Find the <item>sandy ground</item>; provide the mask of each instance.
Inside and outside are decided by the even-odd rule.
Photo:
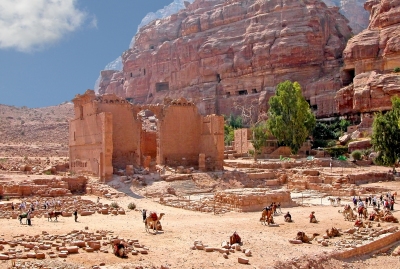
[[[282,211],[290,211],[295,223],[284,223],[282,213],[275,217],[277,227],[270,227],[259,224],[260,212],[241,213],[231,212],[221,215],[196,212],[161,205],[151,198],[144,198],[131,189],[134,193],[133,197],[125,195],[115,200],[119,205],[127,210],[126,214],[117,216],[96,214],[89,216],[79,216],[79,222],[75,223],[72,217],[60,218],[58,222],[50,222],[45,218],[33,218],[32,226],[22,225],[16,219],[0,219],[0,237],[6,239],[23,234],[28,235],[41,234],[43,230],[56,235],[65,234],[73,230],[85,230],[86,226],[90,231],[105,230],[112,231],[121,238],[132,239],[138,239],[140,243],[149,248],[149,253],[145,255],[140,254],[136,256],[131,255],[126,259],[120,259],[109,253],[86,253],[82,251],[78,254],[70,255],[65,259],[60,258],[52,259],[47,266],[51,268],[91,268],[95,265],[106,264],[98,268],[160,268],[165,265],[169,268],[271,268],[279,262],[284,263],[306,255],[311,258],[324,257],[338,248],[334,246],[323,247],[317,243],[297,245],[290,244],[288,240],[293,239],[298,231],[303,231],[309,235],[313,233],[324,234],[325,230],[333,226],[344,230],[353,226],[353,222],[346,222],[338,211],[339,207],[331,207],[325,197],[321,206],[320,199],[303,199],[304,206],[289,208],[283,208]],[[249,265],[242,265],[238,263],[238,257],[245,257],[244,253],[239,252],[231,253],[226,260],[221,253],[215,251],[210,253],[203,250],[191,250],[195,240],[200,240],[208,246],[219,247],[223,241],[229,241],[229,237],[236,230],[242,239],[244,249],[251,249],[252,255],[249,259]],[[384,263],[390,268],[399,268],[400,264],[398,257],[386,256],[379,256],[375,259],[369,255],[356,259],[342,261],[328,260],[316,265],[303,268],[367,268]],[[130,202],[134,202],[138,209],[145,209],[165,214],[161,222],[165,231],[154,234],[146,233],[142,219],[141,212],[128,210],[127,206]],[[400,191],[400,182],[378,183],[398,192]],[[314,210],[319,223],[311,225],[307,216]],[[0,267],[11,266],[11,261],[0,261]],[[400,212],[395,203],[394,215],[400,219]],[[96,200],[95,196],[86,196],[81,198]],[[113,201],[102,197],[101,202],[106,203]],[[384,223],[383,226],[391,226],[395,224]]]

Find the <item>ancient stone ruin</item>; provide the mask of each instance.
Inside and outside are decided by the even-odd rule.
[[[75,107],[75,117],[70,122],[70,166],[72,171],[100,176],[102,180],[111,178],[112,174],[119,169],[130,169],[141,166],[148,169],[152,166],[159,165],[194,167],[200,170],[221,170],[223,166],[223,160],[224,142],[223,117],[214,115],[202,116],[198,113],[197,106],[183,98],[174,100],[165,98],[163,105],[134,105],[123,99],[111,94],[96,96],[94,91],[89,90],[83,95],[77,95],[73,100]],[[142,121],[148,123],[152,121],[157,123],[148,125]],[[147,118],[146,114],[155,115]]]

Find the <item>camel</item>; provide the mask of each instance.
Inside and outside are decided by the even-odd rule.
[[[126,250],[126,243],[122,242],[118,243],[115,243],[113,247],[113,251],[114,255],[118,257],[123,258],[127,257]]]
[[[358,217],[361,219],[363,216],[365,220],[366,219],[368,218],[368,212],[366,207],[361,207],[361,208],[359,207],[358,209],[354,208],[353,210],[357,212],[358,212]]]
[[[146,218],[145,223],[145,228],[147,232],[152,228],[149,227],[152,227],[154,232],[156,232],[157,225],[161,219],[165,214],[164,213],[160,213],[160,215],[158,218],[156,213],[150,213],[148,217]]]
[[[269,226],[270,222],[272,224],[274,224],[273,217],[273,211],[274,213],[273,209],[269,208],[267,211],[267,209],[263,209],[262,211],[262,215],[259,221],[265,224],[266,222]]]
[[[326,233],[330,238],[333,237],[339,236],[341,235],[338,229],[334,227],[333,226],[330,230],[328,229],[327,228]]]
[[[239,235],[238,235],[236,231],[231,235],[233,236],[230,236],[230,245],[232,245],[236,243],[241,244],[241,239]]]
[[[158,221],[156,225],[156,230],[158,231],[162,231],[162,226],[160,222]],[[153,226],[152,222],[149,227],[149,229],[154,229]]]
[[[383,217],[383,220],[387,222],[399,223],[397,222],[399,222],[397,218],[396,218],[392,215],[387,215]]]
[[[48,215],[48,221],[51,221],[49,220],[53,221],[52,217],[53,218],[55,218],[55,221],[58,221],[58,216],[62,216],[62,212],[60,211],[51,211],[47,213]]]
[[[343,214],[343,215],[346,221],[347,220],[353,221],[356,217],[356,216],[353,212],[353,211],[349,205],[347,205],[343,208],[345,209],[342,211],[339,210],[338,212]]]
[[[299,240],[303,242],[304,243],[310,243],[315,237],[319,235],[318,233],[314,233],[312,236],[312,237],[307,236],[304,232],[300,231],[297,233],[296,240]]]

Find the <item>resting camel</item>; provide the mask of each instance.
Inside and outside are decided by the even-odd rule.
[[[126,243],[122,242],[118,243],[115,243],[113,247],[113,252],[115,256],[123,258],[127,257],[126,250]]]
[[[327,228],[326,233],[331,239],[331,237],[335,237],[340,236],[340,233],[338,229],[334,227],[333,226],[330,230],[328,229]]]
[[[159,217],[157,217],[156,213],[150,213],[150,215],[146,218],[145,223],[145,228],[147,232],[152,228],[149,227],[152,227],[154,232],[156,232],[157,223],[158,223],[165,214],[161,212]],[[155,215],[155,218],[152,217]]]
[[[236,243],[241,244],[241,239],[239,235],[238,235],[236,231],[231,235],[233,236],[230,236],[230,245],[232,245]]]
[[[346,221],[347,220],[353,221],[356,217],[356,216],[353,212],[353,211],[349,205],[346,205],[344,208],[344,209],[341,213],[340,209],[338,212],[343,214],[343,215]]]
[[[262,211],[262,215],[259,221],[265,224],[266,222],[269,226],[270,223],[274,224],[273,217],[273,212],[274,212],[272,208],[267,207],[267,209],[264,208]]]
[[[392,215],[387,215],[385,216],[381,219],[387,222],[399,223],[397,222],[399,222],[397,218],[396,218]]]
[[[300,231],[297,233],[296,240],[299,240],[303,242],[304,243],[310,243],[310,241],[312,241],[315,237],[319,235],[318,233],[314,233],[312,237],[307,236],[304,232]]]

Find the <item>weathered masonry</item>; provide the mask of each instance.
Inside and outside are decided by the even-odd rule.
[[[110,179],[115,169],[124,169],[128,166],[137,167],[141,166],[148,167],[150,163],[172,166],[185,166],[194,167],[201,170],[219,170],[223,169],[224,133],[224,121],[222,116],[211,115],[203,116],[199,114],[196,105],[182,98],[175,100],[165,98],[164,104],[150,105],[135,105],[113,94],[107,94],[100,96],[96,96],[93,90],[88,90],[82,95],[77,95],[73,100],[74,104],[75,116],[70,122],[69,138],[70,152],[70,166],[72,171],[87,173],[99,176],[103,180]],[[149,114],[154,125],[150,129],[148,124]]]

